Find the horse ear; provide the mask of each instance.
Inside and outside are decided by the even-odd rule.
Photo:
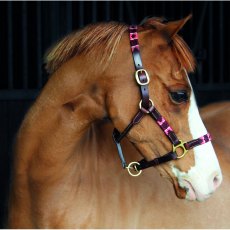
[[[192,15],[191,14],[186,17],[180,20],[176,21],[168,22],[162,30],[169,38],[173,38],[182,28],[189,19],[191,19]]]

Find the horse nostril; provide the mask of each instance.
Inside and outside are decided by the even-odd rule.
[[[216,175],[213,179],[213,186],[215,191],[220,185],[221,183],[221,180],[220,180],[218,175]]]

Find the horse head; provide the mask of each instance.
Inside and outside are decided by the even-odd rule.
[[[205,135],[207,131],[200,117],[193,90],[187,73],[194,71],[195,65],[194,57],[186,44],[183,40],[177,33],[183,26],[190,17],[190,16],[181,20],[172,22],[164,23],[160,19],[154,18],[149,19],[137,28],[139,44],[139,57],[133,57],[130,48],[129,34],[124,35],[121,40],[111,63],[105,72],[109,79],[105,84],[107,89],[106,98],[106,103],[108,110],[108,114],[118,132],[119,139],[123,130],[129,140],[144,158],[147,163],[173,150],[178,155],[183,155],[183,157],[158,165],[157,168],[163,176],[168,178],[173,182],[176,193],[178,197],[190,200],[197,200],[201,201],[209,197],[219,186],[222,180],[222,175],[216,155],[212,145],[210,141],[202,145],[197,146],[185,153],[184,145],[174,149],[164,132],[159,128],[159,122],[154,122],[151,116],[145,116],[130,128],[128,124],[136,118],[135,115],[139,106],[141,107],[139,87],[142,84],[134,76],[139,64],[133,63],[133,59],[142,59],[145,70],[140,69],[146,77],[148,71],[148,91],[150,102],[149,108],[156,108],[174,131],[177,137],[185,143],[191,140],[197,140],[200,136]],[[134,44],[132,48],[136,46],[138,44]],[[141,92],[142,96],[146,92]]]

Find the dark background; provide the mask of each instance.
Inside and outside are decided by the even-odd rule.
[[[197,59],[197,69],[195,74],[191,77],[196,93],[198,104],[201,106],[211,102],[230,99],[230,23],[229,17],[230,7],[230,2],[190,2],[186,1],[176,2],[160,2],[140,1],[130,2],[126,1],[114,2],[100,1],[102,2],[77,2],[0,2],[0,227],[4,227],[4,220],[6,217],[7,198],[10,178],[10,170],[12,155],[12,146],[15,134],[25,113],[47,80],[47,76],[43,68],[42,61],[45,50],[56,41],[71,31],[83,27],[88,24],[93,22],[114,20],[133,24],[138,23],[147,16],[162,16],[169,20],[179,19],[186,16],[192,12],[193,18],[183,29],[180,33],[193,51]]]

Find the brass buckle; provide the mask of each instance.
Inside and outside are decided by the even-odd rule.
[[[175,146],[174,144],[173,147],[173,152],[175,152],[177,154],[177,159],[183,158],[186,154],[188,151],[185,147],[185,143],[187,143],[180,140],[179,141],[180,143],[179,144]],[[184,150],[182,151],[184,152],[180,155],[178,155],[179,154],[175,151],[178,149]]]
[[[129,165],[125,168],[127,169],[129,174],[134,177],[135,177],[139,176],[142,172],[142,170],[138,170],[137,167],[137,165],[141,165],[137,162],[133,162],[129,163]]]
[[[140,69],[135,72],[135,77],[138,84],[142,86],[149,84],[150,80],[149,76],[146,70],[144,69]],[[144,72],[146,76],[147,80],[146,82],[142,83],[139,78],[139,74],[140,72]]]

